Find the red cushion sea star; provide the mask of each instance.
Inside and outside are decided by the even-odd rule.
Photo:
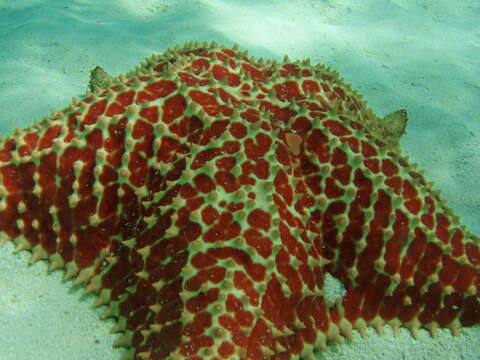
[[[396,126],[391,116],[380,120],[337,73],[322,65],[311,66],[308,61],[279,63],[248,58],[245,52],[212,44],[191,43],[150,58],[133,72],[115,79],[43,121],[7,137],[0,144],[0,244],[11,239],[19,249],[30,249],[34,260],[47,259],[52,269],[65,268],[66,277],[87,285],[87,291],[99,293],[97,303],[109,305],[105,315],[119,319],[115,330],[124,333],[118,343],[128,348],[127,359],[311,359],[331,341],[339,341],[371,325],[379,331],[385,324],[408,327],[414,334],[421,326],[433,332],[439,326],[457,330],[480,322],[479,240],[467,232],[426,181],[399,153],[398,143],[405,121]],[[323,284],[326,271],[343,283],[347,292],[331,307],[325,301]]]

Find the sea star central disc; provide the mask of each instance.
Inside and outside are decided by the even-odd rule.
[[[238,49],[191,43],[148,59],[132,73],[112,79],[96,68],[93,78],[98,85],[91,94],[29,128],[15,132],[0,143],[0,244],[8,240],[33,253],[33,260],[47,259],[51,269],[66,268],[66,277],[87,285],[87,291],[99,293],[97,304],[109,305],[105,315],[117,318],[116,331],[125,333],[117,343],[128,348],[127,358],[156,360],[249,359],[314,359],[314,352],[326,349],[328,341],[340,341],[355,329],[364,334],[366,326],[407,326],[414,334],[420,326],[434,332],[437,327],[448,327],[455,333],[459,327],[480,323],[479,240],[467,232],[420,173],[400,155],[398,141],[406,125],[406,113],[402,110],[380,120],[337,73],[322,65],[310,66],[309,61],[280,63],[252,59]],[[326,304],[323,278],[327,272],[342,282],[347,292],[335,305]]]

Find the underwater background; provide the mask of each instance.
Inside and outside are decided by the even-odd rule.
[[[439,0],[294,0],[290,1],[212,0],[91,0],[0,0],[0,135],[6,135],[48,115],[50,109],[60,109],[85,92],[91,68],[100,65],[113,76],[129,71],[146,57],[187,41],[214,41],[229,46],[237,43],[252,56],[282,60],[285,53],[292,59],[311,58],[313,64],[320,62],[332,66],[367,99],[379,117],[401,108],[408,109],[409,122],[401,143],[403,153],[425,170],[427,181],[435,181],[437,189],[471,232],[480,235],[480,2],[476,0],[455,1]],[[114,321],[102,321],[97,317],[103,309],[92,309],[93,297],[84,295],[81,287],[72,287],[72,282],[62,282],[62,271],[47,274],[45,262],[28,265],[29,253],[14,254],[12,245],[8,244],[0,250],[0,360],[113,360],[120,359],[123,350],[111,348],[117,336],[108,334]],[[460,336],[452,338],[449,331],[440,330],[436,339],[422,329],[418,341],[404,328],[394,337],[388,327],[382,337],[370,329],[368,338],[362,339],[357,333],[354,340],[341,346],[334,345],[318,359],[331,360],[379,359],[402,360],[441,360],[480,359],[480,330],[479,326],[462,330]]]

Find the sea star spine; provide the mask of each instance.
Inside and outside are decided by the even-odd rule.
[[[356,92],[328,67],[286,59],[282,62],[255,60],[239,49],[210,44],[191,43],[149,58],[134,71],[110,80],[104,73],[101,85],[63,110],[24,130],[20,130],[0,141],[0,242],[13,241],[18,249],[32,251],[32,261],[47,259],[51,269],[66,269],[66,277],[87,285],[86,291],[98,293],[97,305],[109,306],[104,316],[118,319],[114,331],[124,333],[117,343],[128,348],[126,359],[314,359],[314,352],[326,349],[328,340],[340,342],[355,329],[364,335],[367,325],[380,330],[385,324],[408,327],[414,335],[421,326],[433,332],[440,326],[453,330],[480,323],[479,239],[468,233],[420,173],[399,152],[398,140],[407,122],[403,111],[379,119]],[[325,271],[343,282],[347,292],[333,307],[325,302],[323,287]]]

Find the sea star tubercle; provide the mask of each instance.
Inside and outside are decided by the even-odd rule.
[[[101,85],[63,110],[24,130],[20,130],[0,141],[0,242],[13,241],[19,250],[31,250],[33,261],[47,259],[51,269],[65,268],[67,277],[86,284],[86,291],[98,293],[97,305],[107,304],[106,315],[118,319],[114,331],[124,333],[117,343],[128,348],[126,359],[314,359],[314,353],[326,348],[328,340],[341,342],[344,336],[351,337],[353,328],[363,334],[366,327],[407,326],[414,334],[421,326],[434,332],[439,326],[457,330],[480,322],[479,240],[467,232],[420,173],[400,155],[398,141],[407,121],[403,110],[380,120],[353,89],[328,67],[286,59],[281,63],[250,58],[241,50],[210,44],[189,43],[148,59],[131,73],[111,79],[98,73]],[[323,286],[325,272],[343,282],[347,293],[333,305],[326,304]]]

